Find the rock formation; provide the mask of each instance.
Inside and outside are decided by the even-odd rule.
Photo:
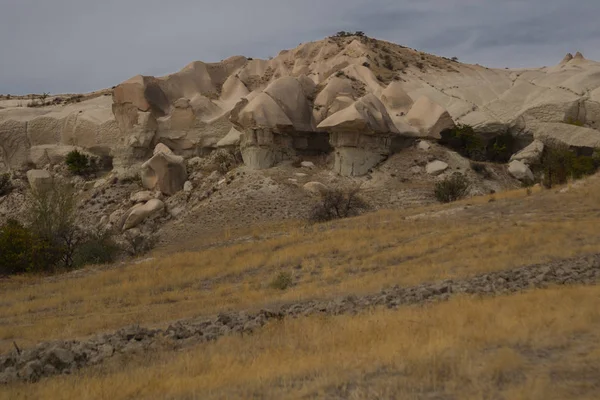
[[[113,157],[115,168],[126,168],[146,162],[157,144],[164,144],[177,156],[187,158],[205,156],[217,148],[240,149],[245,163],[253,169],[269,168],[284,160],[306,155],[335,153],[334,171],[343,175],[361,175],[417,138],[438,140],[442,132],[458,124],[470,125],[487,141],[507,132],[517,139],[517,151],[535,140],[561,142],[586,153],[600,144],[600,63],[585,59],[581,53],[569,54],[556,66],[533,69],[494,69],[454,62],[393,44],[364,37],[351,36],[305,43],[270,60],[253,60],[238,56],[215,63],[193,62],[178,72],[162,77],[136,76],[118,85],[112,90],[54,100],[42,107],[21,107],[13,100],[0,100],[0,170],[19,169],[31,162],[39,168],[62,162],[66,154],[75,147],[94,154]]]

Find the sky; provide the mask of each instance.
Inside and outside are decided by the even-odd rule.
[[[9,94],[86,92],[113,86],[135,75],[162,75],[175,72],[194,60],[213,62],[235,55],[260,58],[278,55],[280,50],[293,48],[304,42],[319,40],[340,30],[363,31],[370,37],[386,40],[441,56],[458,57],[460,61],[501,68],[538,67],[557,64],[566,53],[580,51],[588,58],[600,61],[600,0],[212,0],[0,0],[0,94]]]

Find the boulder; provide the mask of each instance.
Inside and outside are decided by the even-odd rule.
[[[318,128],[329,132],[344,133],[353,133],[360,132],[364,134],[387,133],[399,133],[383,104],[374,94],[369,94],[356,101],[353,105],[342,110],[332,115],[319,124]]]
[[[430,150],[431,146],[431,145],[429,142],[422,140],[418,142],[417,147],[417,148],[421,150],[426,151]]]
[[[533,173],[527,165],[520,161],[516,160],[509,163],[508,172],[515,178],[521,181],[533,181],[534,177]]]
[[[184,186],[183,190],[187,193],[189,193],[193,191],[193,185],[191,181],[186,181],[184,185]]]
[[[153,192],[149,191],[141,191],[131,195],[130,200],[134,203],[145,203],[154,198]]]
[[[183,157],[159,152],[142,165],[141,173],[142,183],[144,187],[150,190],[158,189],[163,193],[167,195],[172,195],[183,189],[184,184],[187,179],[187,173]]]
[[[534,165],[540,163],[541,159],[544,149],[544,143],[538,140],[534,140],[532,143],[511,157],[510,161],[520,161],[529,166]]]
[[[441,139],[441,133],[445,130],[453,128],[455,125],[449,113],[445,108],[429,99],[428,97],[422,96],[415,102],[406,116],[408,123],[419,130],[420,136],[435,139]]]
[[[164,208],[164,204],[161,200],[157,199],[151,199],[143,205],[139,204],[131,208],[127,214],[123,226],[123,231],[133,228],[137,226],[141,223],[147,218],[163,210]]]
[[[306,191],[312,194],[317,195],[321,195],[327,192],[329,189],[327,186],[320,182],[307,182],[303,187]]]
[[[313,168],[315,167],[314,163],[310,161],[302,161],[301,163],[301,167],[308,168],[312,169]]]
[[[46,170],[28,170],[27,173],[27,177],[31,190],[35,192],[42,192],[51,189],[53,184],[53,179],[50,173]]]
[[[449,165],[446,163],[442,161],[437,160],[427,164],[426,168],[426,172],[431,175],[435,176],[439,175],[448,169]]]

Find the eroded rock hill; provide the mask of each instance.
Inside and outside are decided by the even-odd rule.
[[[282,160],[325,153],[334,155],[333,170],[342,175],[363,175],[386,158],[413,143],[416,138],[439,140],[443,132],[457,124],[470,124],[485,141],[507,132],[517,138],[518,150],[537,140],[557,140],[585,152],[600,146],[600,63],[586,59],[579,53],[567,56],[556,66],[533,69],[505,70],[465,64],[363,36],[329,38],[284,51],[271,60],[251,59],[239,56],[216,63],[193,62],[178,72],[164,77],[136,76],[113,88],[112,97],[103,95],[82,97],[81,102],[30,108],[11,100],[0,100],[0,169],[17,169],[32,163],[38,167],[60,162],[69,151],[78,146],[94,154],[112,156],[116,169],[127,169],[148,160],[157,144],[162,143],[184,158],[203,156],[218,148],[240,148],[245,165],[255,169],[270,168]]]

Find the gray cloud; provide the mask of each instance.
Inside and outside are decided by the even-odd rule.
[[[464,61],[496,67],[516,67],[550,65],[559,61],[565,53],[580,50],[589,58],[600,59],[600,28],[596,22],[600,6],[599,0],[539,0],[305,0],[301,2],[284,0],[170,0],[0,0],[0,93],[61,92],[88,91],[111,86],[137,74],[160,75],[176,71],[193,60],[216,61],[237,54],[263,58],[276,55],[279,50],[296,47],[300,42],[320,39],[339,30],[364,30],[368,35],[444,56],[457,56]]]

